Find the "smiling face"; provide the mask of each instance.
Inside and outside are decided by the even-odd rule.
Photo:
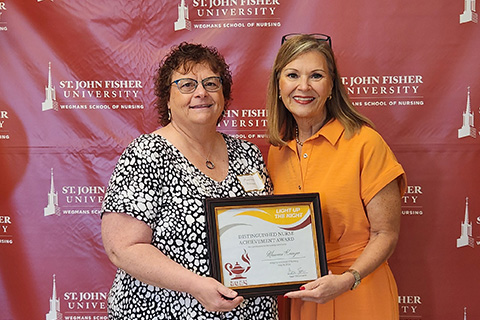
[[[294,60],[287,64],[281,71],[279,79],[279,87],[282,100],[285,106],[293,115],[297,123],[319,124],[323,122],[326,116],[325,103],[332,91],[332,80],[328,70],[328,66],[325,57],[320,53],[316,51],[309,51],[299,56]]]
[[[219,75],[213,72],[207,65],[201,64],[197,64],[191,68],[190,72],[184,73],[175,70],[172,75],[172,82],[184,78],[189,78],[194,79],[199,83],[194,92],[186,94],[180,92],[176,84],[173,83],[170,88],[170,99],[168,103],[168,107],[171,112],[171,122],[181,126],[204,125],[211,125],[215,127],[218,119],[224,109],[225,101],[221,87],[218,91],[212,92],[206,91],[202,84],[202,80],[211,77],[218,77]]]

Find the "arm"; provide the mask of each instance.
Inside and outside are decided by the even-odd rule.
[[[397,179],[395,179],[377,193],[367,205],[366,209],[370,224],[370,237],[369,242],[362,253],[350,268],[357,270],[363,278],[372,272],[391,256],[395,248],[399,235],[401,212],[401,198]],[[343,293],[348,291],[354,284],[355,280],[351,273],[345,273],[341,275],[336,275],[330,274],[304,285],[304,290],[287,293],[285,297],[292,298],[300,298],[306,301],[313,301],[319,303],[324,303],[337,297]]]
[[[224,286],[212,278],[199,276],[170,259],[159,250],[151,244],[152,231],[148,225],[137,219],[122,213],[104,213],[102,220],[102,239],[107,254],[112,263],[142,282],[159,287],[189,293],[193,296],[209,311],[230,311],[242,302],[244,298],[237,296],[236,292]]]
[[[363,278],[375,270],[393,254],[395,248],[399,237],[401,213],[401,198],[397,180],[394,180],[377,193],[373,199],[367,204],[366,209],[370,224],[370,239],[364,251],[350,268],[357,270]]]

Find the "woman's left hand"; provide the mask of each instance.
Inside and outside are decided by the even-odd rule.
[[[330,271],[328,275],[324,276],[306,284],[301,287],[301,290],[289,292],[285,294],[285,297],[290,298],[297,298],[306,301],[310,301],[323,304],[337,297],[351,288],[355,280],[351,274],[347,273],[339,275],[335,275]]]
[[[392,253],[397,243],[400,225],[401,211],[401,200],[399,188],[396,178],[376,194],[366,206],[367,215],[370,223],[370,240],[362,253],[351,266],[350,268],[357,270],[363,278],[372,272],[388,259]],[[349,272],[338,275],[333,275],[330,271],[329,274],[304,285],[302,290],[287,293],[284,297],[293,298],[298,298],[307,301],[313,301],[319,303],[326,303],[351,289],[355,281],[354,275]]]

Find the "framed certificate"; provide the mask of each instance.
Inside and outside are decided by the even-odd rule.
[[[243,296],[280,295],[293,290],[298,290],[301,285],[327,274],[328,270],[327,266],[319,196],[317,192],[306,194],[297,194],[231,198],[209,198],[205,200],[212,276],[224,285],[236,291]]]

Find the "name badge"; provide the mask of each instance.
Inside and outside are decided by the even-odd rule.
[[[242,175],[237,176],[237,178],[242,186],[246,192],[257,191],[262,191],[264,188],[264,182],[259,173],[260,172],[257,172],[252,174]]]

